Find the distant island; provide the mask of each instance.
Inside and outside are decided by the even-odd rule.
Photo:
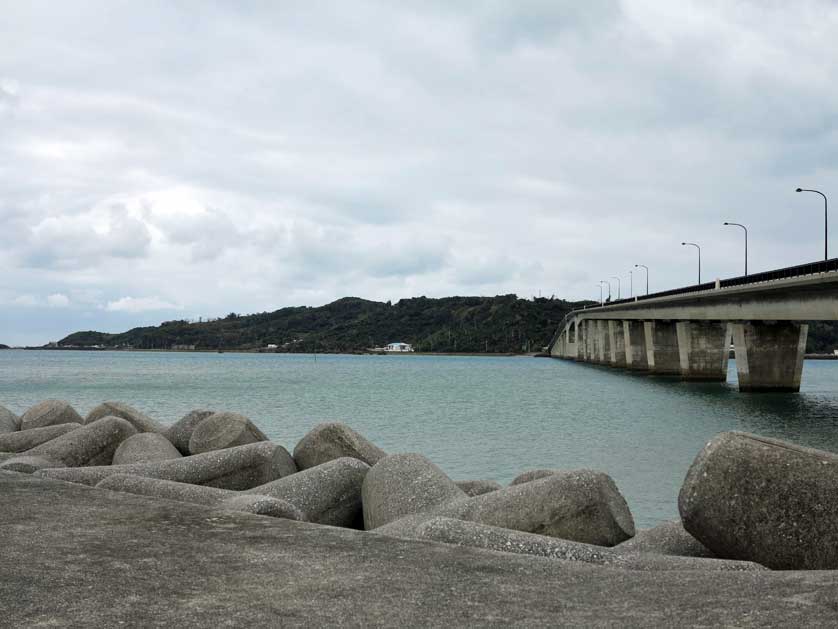
[[[394,304],[347,297],[320,307],[288,307],[273,312],[247,315],[232,313],[217,319],[194,321],[181,320],[167,321],[158,326],[136,328],[117,334],[89,331],[74,332],[51,346],[55,348],[113,349],[232,350],[262,350],[282,352],[360,352],[394,342],[410,343],[417,352],[460,353],[522,353],[539,351],[548,344],[559,323],[568,311],[592,302],[570,302],[554,298],[521,299],[511,294],[492,297],[453,297],[434,299],[423,297],[400,300]]]
[[[9,349],[10,349],[10,346],[4,344],[0,344],[0,350]]]

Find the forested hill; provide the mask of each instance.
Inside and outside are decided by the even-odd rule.
[[[587,302],[569,302],[549,298],[519,299],[514,294],[494,297],[454,297],[435,299],[422,297],[402,300],[393,304],[348,297],[320,307],[288,307],[269,313],[242,315],[232,313],[221,319],[197,322],[180,320],[164,322],[161,326],[136,328],[120,334],[94,332],[76,332],[59,341],[58,346],[90,347],[94,346],[160,349],[194,345],[196,349],[254,349],[276,344],[281,352],[352,352],[400,341],[412,344],[417,351],[440,352],[508,352],[539,351],[548,344],[560,321],[568,311]]]

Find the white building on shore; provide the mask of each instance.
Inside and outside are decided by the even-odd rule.
[[[411,344],[400,342],[393,342],[385,346],[384,351],[389,352],[397,353],[402,352],[413,352],[414,350]]]

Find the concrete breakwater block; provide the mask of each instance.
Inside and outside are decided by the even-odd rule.
[[[20,418],[2,405],[0,405],[0,434],[14,432],[20,430]],[[0,451],[2,451],[1,447]]]
[[[72,423],[67,424],[61,424],[21,431],[0,434],[0,452],[19,453],[30,449],[56,438],[73,430],[80,428],[82,424]]]
[[[20,430],[26,430],[53,425],[71,423],[84,424],[82,418],[68,402],[60,400],[45,400],[35,405],[24,412],[20,419]]]
[[[409,515],[425,512],[445,504],[467,499],[468,495],[436,465],[420,454],[397,454],[384,457],[371,468],[364,481],[363,488],[363,506],[365,529],[371,530]]]
[[[680,520],[675,520],[662,523],[652,528],[637,531],[634,537],[618,545],[616,549],[625,553],[647,553],[685,557],[716,558],[716,554],[702,544],[685,530]]]
[[[496,481],[492,480],[466,480],[464,481],[457,481],[454,483],[470,497],[480,495],[501,489],[502,485]]]
[[[28,457],[38,457],[50,463],[48,467],[72,468],[90,465],[110,465],[115,451],[121,442],[136,433],[136,429],[124,419],[113,417],[106,417],[78,428],[28,450],[24,454]],[[13,469],[15,459],[10,459],[0,465],[0,469]]]
[[[755,561],[773,569],[838,569],[838,454],[803,447],[787,442],[739,432],[726,432],[714,437],[698,455],[687,474],[679,495],[679,510],[685,529],[720,557]]]
[[[88,424],[107,416],[119,417],[127,421],[133,425],[137,432],[143,433],[145,432],[162,433],[166,430],[164,426],[138,410],[124,403],[112,401],[106,401],[92,409],[85,418],[84,423]]]
[[[195,426],[189,441],[189,450],[192,455],[270,440],[267,436],[246,417],[237,413],[225,412],[218,412],[206,418]]]
[[[189,442],[193,432],[199,423],[215,413],[215,411],[201,409],[197,409],[190,412],[167,429],[164,434],[175,447],[185,456],[190,455],[189,446]]]
[[[523,472],[517,476],[511,481],[510,486],[522,484],[550,476],[560,472],[560,470],[548,469],[537,469]]]
[[[319,423],[301,439],[294,449],[293,455],[298,467],[302,470],[313,467],[329,461],[343,457],[350,457],[361,460],[371,466],[387,455],[385,452],[344,423]]]
[[[296,506],[281,499],[264,495],[254,494],[252,495],[237,495],[222,501],[218,505],[219,509],[244,512],[253,514],[299,521],[305,521],[305,516]]]
[[[139,433],[129,437],[120,443],[113,456],[112,465],[119,465],[177,459],[182,458],[181,454],[163,434],[148,432]]]
[[[41,456],[32,456],[24,454],[20,454],[6,459],[0,465],[0,471],[7,471],[31,474],[43,469],[62,467],[62,463],[51,460]]]
[[[293,460],[285,448],[270,442],[261,442],[167,461],[81,468],[44,470],[36,474],[44,477],[89,485],[95,485],[105,478],[114,474],[130,474],[226,489],[237,490],[249,489],[277,479],[281,470],[290,470]]]

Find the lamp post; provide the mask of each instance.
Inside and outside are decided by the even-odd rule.
[[[648,272],[649,270],[647,266],[642,264],[634,264],[635,268],[641,267],[645,269],[646,283],[646,295],[650,294],[649,293],[649,287]]]
[[[826,195],[818,190],[797,188],[795,192],[811,192],[816,193],[822,196],[824,200],[824,260],[828,260],[828,203]]]
[[[602,284],[606,284],[608,287],[608,297],[607,301],[611,301],[611,287],[610,282],[606,281],[608,280],[604,280],[599,282]]]
[[[603,290],[602,283],[598,284],[598,286],[600,292],[600,304],[602,307],[603,303]]]
[[[618,295],[617,300],[621,299],[621,282],[619,277],[615,276],[611,276],[611,279],[616,279],[618,284]]]
[[[691,246],[695,247],[698,251],[698,284],[701,284],[701,250],[699,245],[695,243],[689,242],[681,242],[682,246]]]
[[[630,270],[628,271],[630,278],[630,298],[634,297],[633,296],[633,272],[634,271]]]
[[[748,274],[748,232],[747,228],[743,225],[738,223],[730,222],[725,222],[724,225],[727,226],[737,226],[741,227],[744,231],[745,237],[745,267],[745,276],[749,275]]]

